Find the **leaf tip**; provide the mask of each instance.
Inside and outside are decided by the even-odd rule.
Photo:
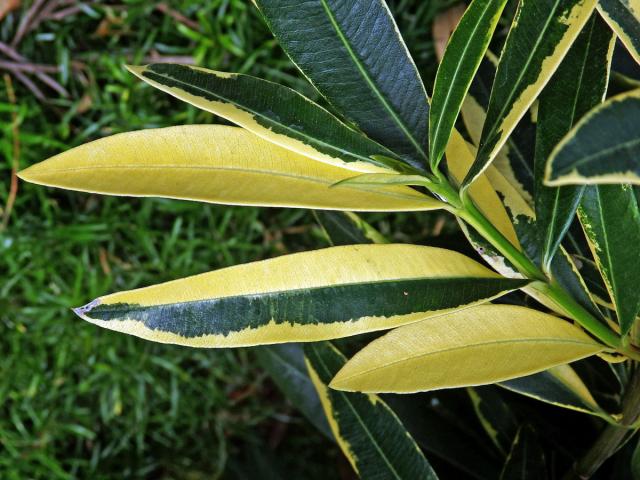
[[[100,298],[98,298],[80,307],[72,308],[72,310],[76,315],[84,320],[89,320],[87,314],[96,307],[101,304]]]
[[[329,384],[329,388],[340,391],[349,392],[356,392],[357,390],[353,388],[350,384],[349,379],[344,372],[345,368],[343,367],[333,378]]]
[[[37,175],[39,172],[41,163],[36,164],[24,169],[20,171],[16,174],[19,179],[26,182],[33,183],[37,183],[36,180]]]
[[[29,177],[28,170],[30,169],[26,168],[28,169],[24,169],[16,173],[16,176],[20,179],[24,181],[29,181]]]
[[[125,64],[124,66],[128,71],[136,76],[140,77],[147,67],[146,65],[139,66],[135,65],[131,65]]]

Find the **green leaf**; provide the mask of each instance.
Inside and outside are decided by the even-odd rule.
[[[357,215],[351,212],[340,212],[319,210],[314,212],[317,220],[325,232],[331,245],[335,246],[359,244],[376,243],[381,244],[390,242],[383,235]]]
[[[518,423],[510,408],[504,401],[499,393],[493,386],[485,386],[483,387],[468,388],[467,391],[472,402],[477,416],[485,431],[497,449],[505,456],[506,456],[516,435]]]
[[[372,187],[351,185],[332,190],[330,185],[355,175],[353,170],[316,161],[266,141],[248,131],[235,127],[215,125],[191,125],[124,133],[97,140],[67,151],[22,171],[19,177],[34,183],[96,193],[133,196],[151,196],[200,201],[221,204],[316,208],[351,210],[379,210],[386,211],[421,210],[447,206],[441,202],[406,187]]]
[[[436,76],[429,118],[429,153],[431,168],[435,171],[444,153],[464,98],[483,58],[507,0],[474,0],[467,9],[450,39]]]
[[[335,183],[332,187],[363,185],[393,185],[416,186],[429,186],[433,183],[428,178],[418,175],[403,175],[391,173],[373,173],[369,174],[362,174],[345,179]]]
[[[528,284],[526,280],[506,279],[459,253],[443,249],[410,245],[390,244],[345,246],[294,254],[227,268],[154,286],[105,296],[75,310],[80,317],[102,327],[138,336],[152,341],[198,347],[229,347],[338,338],[365,332],[385,329],[424,319],[450,309],[466,308]]]
[[[574,370],[568,365],[561,365],[539,373],[498,383],[504,388],[541,401],[564,408],[599,416],[606,416],[584,383]]]
[[[435,317],[396,329],[375,340],[355,355],[330,383],[333,388],[349,391],[403,393],[488,384],[528,375],[601,352],[604,348],[575,326],[556,317],[527,308],[508,305],[484,305]]]
[[[347,126],[329,112],[292,89],[248,75],[225,73],[187,65],[169,64],[153,64],[140,67],[128,67],[131,72],[149,84],[177,98],[222,117],[241,126],[266,140],[313,159],[358,171],[383,171],[383,164],[374,158],[395,157],[390,151]]]
[[[499,480],[543,480],[547,478],[546,464],[543,451],[538,441],[536,434],[530,426],[524,425],[518,432],[514,441]]]
[[[495,190],[502,198],[505,206],[523,250],[532,258],[536,258],[539,254],[537,237],[534,222],[534,212],[522,196],[524,191],[508,181],[492,164],[479,179],[470,186],[469,191],[472,195],[474,191],[486,179]],[[564,288],[586,309],[600,319],[601,314],[594,302],[573,260],[562,246],[559,254],[553,257],[550,267],[552,278]],[[503,275],[513,277],[518,275],[514,267],[478,235],[465,229],[465,233],[470,240],[479,250],[484,259],[495,269]],[[551,302],[532,287],[525,287],[523,291],[534,298],[547,307],[563,315],[570,316],[560,305]]]
[[[581,222],[594,257],[600,270],[610,295],[615,305],[622,334],[628,334],[640,310],[640,290],[637,285],[640,272],[637,249],[640,244],[640,213],[636,197],[630,185],[599,185],[586,187],[578,213]]]
[[[579,119],[591,109],[603,101],[606,93],[615,38],[606,24],[595,12],[578,37],[548,84],[540,95],[537,120],[538,124],[535,153],[535,197],[536,227],[540,243],[541,263],[544,269],[549,271],[551,262],[574,218],[584,188],[580,186],[552,187],[543,186],[543,178],[546,161],[554,147]]]
[[[640,480],[640,438],[639,438],[634,449],[631,460],[631,464],[630,468],[633,476],[633,480]]]
[[[595,298],[597,298],[600,304],[612,305],[611,299],[601,274],[595,262],[589,258],[579,256],[575,256],[575,261],[582,277],[583,277],[588,288],[592,293]]]
[[[640,0],[598,0],[598,9],[601,15],[615,32],[625,46],[636,61],[640,64]]]
[[[305,345],[305,356],[312,379],[317,390],[334,435],[343,452],[361,478],[369,480],[403,479],[410,480],[417,479],[436,480],[437,476],[412,438],[398,418],[382,399],[375,395],[369,395],[339,392],[329,388],[328,384],[334,376],[346,363],[346,358],[328,342]]]
[[[480,480],[495,479],[499,475],[501,464],[493,448],[485,442],[480,441],[480,433],[467,420],[467,416],[461,416],[461,403],[452,401],[454,396],[442,391],[436,394],[390,395],[382,396],[403,423],[419,445],[429,454],[429,458],[436,456],[450,464],[474,479]]]
[[[564,138],[555,148],[547,164],[545,175],[546,184],[552,186],[575,184],[594,184],[625,183],[640,184],[640,129],[638,129],[638,118],[640,118],[640,88],[612,98],[589,112]]]
[[[264,368],[289,401],[322,433],[329,439],[333,438],[327,419],[324,415],[317,415],[321,408],[320,399],[310,377],[305,363],[303,349],[300,344],[290,343],[289,344],[273,345],[255,347],[254,351],[260,363],[260,367]]]
[[[296,0],[255,0],[273,33],[286,53],[323,96],[344,116],[350,120],[369,136],[396,152],[407,156],[416,167],[424,166],[427,162],[428,99],[422,82],[392,16],[383,0],[356,0],[349,2],[334,0],[317,0],[301,2]]]
[[[518,122],[527,111],[537,96],[553,74],[575,39],[589,18],[595,6],[595,0],[522,0],[510,31],[499,63],[478,151],[475,162],[463,182],[466,187],[477,178],[493,160]]]

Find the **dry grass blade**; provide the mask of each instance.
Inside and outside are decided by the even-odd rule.
[[[442,59],[448,42],[451,35],[457,26],[464,13],[466,8],[464,4],[461,3],[452,7],[437,15],[433,22],[432,33],[436,55],[439,61]]]
[[[16,47],[32,27],[32,25],[37,16],[40,9],[45,4],[46,0],[35,0],[31,7],[27,11],[21,20],[15,35],[11,43],[11,46]]]
[[[201,31],[201,28],[199,24],[183,15],[179,12],[173,9],[166,3],[158,3],[155,8],[159,11],[169,16],[178,22],[188,27],[193,30],[197,31]]]
[[[17,172],[19,169],[20,145],[19,135],[18,118],[15,108],[11,113],[12,119],[12,138],[13,142],[12,163],[9,194],[7,199],[0,226],[0,231],[4,231],[7,227],[17,194],[18,189]],[[10,76],[5,73],[4,77],[9,101],[13,106],[17,106],[16,96]]]
[[[18,71],[11,72],[15,78],[31,91],[36,98],[41,101],[47,100],[44,94],[37,86],[32,80],[23,73]]]

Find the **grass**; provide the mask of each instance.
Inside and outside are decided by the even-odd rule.
[[[207,351],[155,344],[103,330],[76,319],[69,309],[101,294],[148,285],[238,263],[326,245],[309,211],[233,208],[157,199],[108,198],[20,184],[16,201],[0,238],[0,473],[2,479],[221,478],[281,478],[286,473],[294,478],[350,477],[339,452],[313,431],[278,393],[256,363],[249,349]],[[17,102],[11,100],[6,81],[0,83],[0,208],[7,208],[16,134],[20,149],[19,164],[22,168],[70,147],[116,132],[188,123],[207,123],[217,119],[147,87],[125,71],[123,65],[160,57],[190,58],[197,64],[223,70],[244,72],[283,83],[318,98],[286,59],[249,2],[239,0],[173,1],[169,10],[153,2],[126,0],[105,6],[81,2],[75,12],[42,22],[22,39],[16,50],[36,64],[56,65],[60,69],[51,76],[70,94],[65,98],[41,83],[36,84],[46,97],[43,101],[12,76]],[[435,12],[450,2],[393,1],[403,33],[428,84],[435,74],[429,26]],[[421,238],[432,233],[437,217],[369,215],[368,219],[397,241]],[[30,3],[0,21],[0,42],[10,43]],[[176,21],[176,12],[188,19]]]

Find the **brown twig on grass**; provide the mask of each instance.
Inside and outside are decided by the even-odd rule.
[[[16,33],[10,45],[0,42],[0,52],[11,61],[0,60],[0,68],[9,71],[18,81],[24,85],[40,100],[46,100],[45,96],[35,82],[30,79],[27,74],[35,75],[37,79],[64,97],[69,97],[69,93],[64,87],[48,74],[58,72],[60,68],[54,65],[41,65],[32,63],[15,49],[27,34],[37,28],[45,20],[60,20],[81,11],[81,6],[77,4],[76,0],[35,0],[20,20]],[[75,69],[84,68],[72,62],[71,66]]]
[[[11,113],[12,119],[12,138],[13,142],[12,157],[12,164],[10,186],[9,194],[7,200],[3,214],[2,221],[0,225],[0,231],[4,231],[8,225],[18,191],[18,183],[17,172],[19,168],[20,146],[19,135],[18,118],[17,113],[14,108]],[[10,75],[4,73],[4,79],[6,86],[9,102],[15,107],[17,104],[15,93]]]
[[[160,3],[155,6],[155,9],[171,17],[175,20],[191,29],[196,31],[200,31],[200,25],[196,22],[186,17],[177,11],[172,9],[168,4],[164,3]]]
[[[32,80],[23,73],[18,71],[13,71],[15,72],[11,72],[14,77],[30,90],[33,94],[38,100],[42,101],[46,100],[46,96],[44,94],[37,86]]]
[[[20,71],[30,73],[54,73],[58,72],[59,68],[54,65],[48,65],[36,64],[24,62],[16,62],[0,60],[0,68],[11,71]]]
[[[32,25],[37,18],[39,12],[46,0],[35,0],[34,2],[21,19],[18,28],[14,37],[11,42],[11,46],[16,47],[32,27]]]

